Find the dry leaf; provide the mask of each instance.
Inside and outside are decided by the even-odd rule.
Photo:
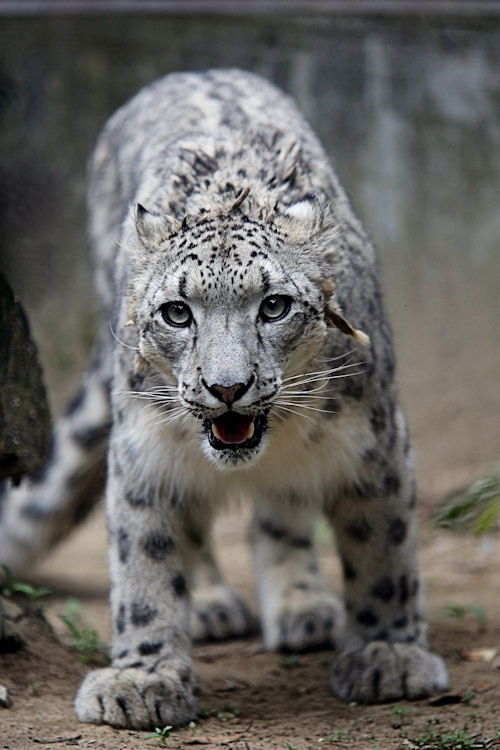
[[[446,693],[429,700],[429,705],[436,706],[441,706],[453,704],[461,703],[463,699],[463,695],[456,694],[452,693]]]
[[[488,662],[493,661],[498,652],[498,649],[493,647],[484,647],[482,648],[474,649],[470,651],[462,651],[462,658],[466,661],[477,661]]]
[[[474,692],[479,693],[483,693],[488,691],[496,686],[496,682],[490,681],[483,681],[481,682],[476,684],[473,688]]]

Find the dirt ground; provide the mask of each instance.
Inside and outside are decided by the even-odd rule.
[[[423,524],[421,562],[426,583],[431,645],[444,656],[451,674],[450,693],[421,701],[373,706],[345,705],[328,692],[328,667],[332,655],[323,651],[292,657],[264,652],[260,638],[197,646],[193,651],[200,689],[199,708],[202,713],[195,726],[173,730],[164,745],[158,738],[146,739],[147,733],[79,724],[72,706],[76,689],[89,666],[81,663],[74,653],[55,640],[33,616],[18,622],[28,645],[16,654],[1,655],[0,681],[10,690],[10,708],[0,708],[0,749],[11,750],[46,747],[75,747],[108,750],[155,747],[179,748],[200,746],[253,750],[276,748],[302,750],[326,746],[364,750],[423,747],[450,748],[500,747],[500,652],[488,661],[466,659],[479,649],[500,649],[500,598],[497,591],[500,578],[500,541],[494,537],[481,541],[433,533]],[[107,571],[103,514],[101,508],[78,533],[65,542],[37,571],[36,582],[53,590],[47,606],[48,616],[59,632],[62,626],[59,616],[69,595],[79,599],[86,622],[97,628],[102,639],[108,639]],[[232,515],[217,528],[221,562],[230,580],[255,605],[255,598],[244,531],[244,513]],[[334,587],[339,585],[339,569],[330,545],[321,544],[322,564]],[[446,605],[480,605],[488,616],[485,624],[471,612],[459,617],[444,617]],[[480,651],[480,656],[492,657],[491,653]]]

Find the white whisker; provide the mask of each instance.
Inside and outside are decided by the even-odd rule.
[[[112,336],[118,343],[124,347],[136,352],[140,351],[138,346],[132,346],[124,342],[120,339],[119,338],[116,333],[113,329],[110,321],[109,320],[108,325],[109,329]]]
[[[338,355],[334,357],[324,357],[320,356],[316,357],[316,361],[330,362],[337,361],[340,359],[347,357],[352,354],[357,350],[353,348],[342,354]]]
[[[328,383],[327,379],[323,379],[323,382],[319,385],[315,387],[308,390],[303,389],[295,391],[288,390],[297,386],[302,383],[291,383],[287,385],[283,386],[281,392],[292,393],[306,393],[311,394],[316,393],[323,390],[327,387]]]
[[[283,378],[282,382],[286,383],[293,380],[297,381],[300,378],[310,379],[312,380],[326,378],[330,377],[336,373],[342,372],[345,370],[365,364],[362,360],[361,362],[349,363],[338,366],[338,367],[315,371],[309,372],[301,373]]]
[[[308,414],[303,414],[299,411],[294,410],[296,409],[291,409],[287,406],[282,406],[279,404],[273,404],[273,412],[278,409],[282,411],[288,412],[290,414],[295,414],[299,417],[303,417],[304,419],[308,419],[312,420],[312,417]]]
[[[285,417],[283,415],[279,414],[277,410],[273,411],[271,410],[274,415],[275,416],[279,418],[280,420],[285,421]]]
[[[279,394],[278,398],[282,396],[291,397],[324,401],[329,398],[328,394],[320,395],[322,396],[312,394],[308,391],[290,391],[283,389]]]
[[[358,370],[358,371],[346,373],[338,375],[334,374],[324,377],[320,377],[308,378],[303,381],[298,381],[293,383],[285,384],[284,388],[294,387],[298,385],[306,384],[310,382],[314,382],[327,381],[334,379],[341,379],[345,378],[352,377],[363,374],[367,370]]]
[[[327,385],[328,381],[336,379],[342,379],[359,375],[363,374],[366,370],[360,370],[351,373],[337,374],[327,374],[326,372],[322,375],[317,375],[310,377],[306,377],[302,380],[296,380],[295,382],[286,384],[283,386],[283,390],[289,388],[316,382],[320,381],[325,381],[325,386]]]
[[[275,403],[280,406],[284,405],[287,406],[294,406],[299,409],[305,409],[323,413],[330,413],[334,414],[335,412],[331,410],[319,408],[304,404],[298,404],[293,401],[284,401],[277,399]]]
[[[276,403],[274,404],[273,405],[273,411],[277,409],[279,409],[286,412],[295,414],[299,416],[307,419],[312,420],[312,417],[306,414],[300,413],[300,412],[285,406]]]
[[[179,418],[185,413],[189,414],[188,408],[181,404],[178,397],[169,399],[165,398],[158,398],[154,393],[148,392],[141,392],[123,391],[122,393],[145,402],[140,409],[141,414],[146,414],[146,425],[157,425],[167,423]],[[179,405],[171,406],[176,403]]]
[[[153,392],[159,392],[178,391],[178,387],[177,384],[162,384],[158,385],[155,385],[154,388],[150,389],[152,393]]]
[[[124,395],[129,396],[135,399],[145,401],[158,406],[162,406],[172,404],[179,403],[179,396],[176,388],[174,393],[159,393],[155,391],[115,391],[113,395]]]
[[[181,406],[176,409],[169,411],[161,418],[149,424],[156,426],[167,424],[180,419],[184,419],[190,415],[186,407]]]
[[[298,373],[292,376],[289,376],[283,379],[283,381],[287,381],[306,376],[323,375],[332,372],[336,372],[344,368],[346,366],[343,364],[333,368],[329,368],[312,371]]]
[[[163,404],[173,403],[178,400],[178,396],[163,396],[156,394],[129,394],[134,398],[138,400],[148,401],[152,403],[165,403]]]
[[[334,362],[348,357],[355,352],[355,349],[351,349],[345,353],[334,357],[316,357],[314,361],[317,362]],[[295,371],[295,373],[284,379],[289,379],[295,377],[299,377],[305,374],[311,374],[309,373],[299,372]],[[346,362],[339,365],[338,364],[338,368],[342,368],[352,363]],[[316,372],[324,372],[324,370]]]

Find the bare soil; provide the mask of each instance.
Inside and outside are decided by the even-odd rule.
[[[494,537],[481,541],[448,535],[435,535],[424,527],[421,563],[426,584],[431,645],[446,658],[452,680],[449,694],[420,701],[374,706],[346,705],[329,693],[328,668],[332,654],[324,651],[289,657],[264,651],[260,638],[196,646],[193,651],[200,689],[199,706],[202,713],[195,726],[173,730],[165,743],[168,748],[203,746],[208,748],[225,747],[241,750],[288,747],[303,750],[327,746],[365,750],[419,747],[418,742],[434,733],[434,741],[463,729],[476,744],[461,744],[457,738],[450,744],[433,745],[429,739],[427,747],[500,747],[500,655],[488,660],[470,660],[471,652],[500,647],[500,599],[497,592],[500,579],[500,542]],[[0,749],[17,750],[45,747],[73,747],[114,750],[163,746],[157,738],[146,740],[146,733],[80,724],[73,710],[73,698],[84,673],[90,668],[50,633],[43,621],[32,614],[24,618],[19,607],[14,613],[27,645],[17,653],[1,655],[0,682],[10,690],[10,708],[0,708]],[[68,595],[79,598],[86,622],[97,628],[101,637],[108,640],[107,570],[103,513],[100,509],[79,532],[65,542],[37,571],[36,582],[53,590],[45,612],[57,631],[62,632],[61,613]],[[222,565],[233,584],[255,605],[248,550],[245,541],[245,512],[224,519],[216,532]],[[444,609],[448,604],[481,606],[488,616],[485,625],[471,613],[458,617],[444,617]],[[321,547],[322,563],[333,586],[339,586],[339,571],[334,552],[325,543]],[[24,605],[19,598],[12,609]]]

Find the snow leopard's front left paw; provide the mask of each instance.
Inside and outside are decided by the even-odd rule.
[[[448,677],[446,668],[442,659],[424,648],[414,644],[395,643],[391,644],[383,641],[373,641],[359,649],[341,652],[332,665],[331,686],[334,693],[343,700],[365,703],[375,703],[394,700],[402,698],[413,699],[421,698],[432,693],[445,690],[448,685]]]
[[[167,668],[151,672],[132,667],[123,669],[110,667],[89,672],[78,691],[74,707],[81,722],[100,724],[106,723],[119,728],[151,729],[157,726],[171,725],[178,726],[188,722],[196,717],[196,702],[194,698],[194,679],[190,671],[179,672]]]
[[[194,591],[192,597],[190,620],[191,639],[198,642],[216,640],[216,641],[246,636],[256,631],[257,625],[255,619],[246,605],[230,588],[222,584],[211,585]]]
[[[268,612],[264,624],[264,636],[267,647],[274,650],[301,651],[323,647],[334,648],[338,637],[343,633],[345,621],[345,614],[343,604],[336,596],[323,590],[303,590],[297,589],[283,598],[281,606],[276,607],[272,613]]]

